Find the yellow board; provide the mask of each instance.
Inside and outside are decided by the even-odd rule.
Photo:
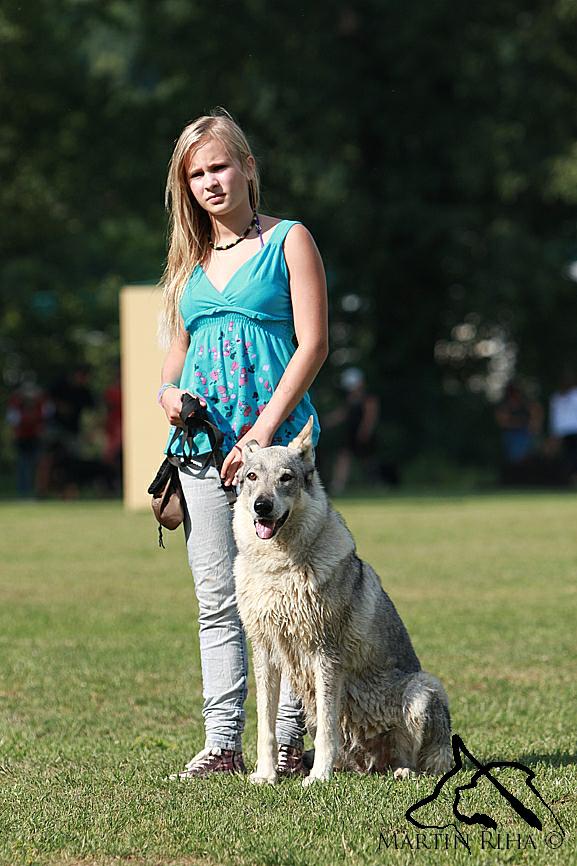
[[[123,434],[123,486],[125,507],[132,510],[149,508],[150,498],[147,489],[161,463],[168,433],[168,423],[164,413],[156,401],[156,396],[160,383],[161,368],[165,353],[158,345],[157,333],[161,304],[161,291],[156,286],[146,285],[125,286],[120,292],[120,326],[121,348]]]

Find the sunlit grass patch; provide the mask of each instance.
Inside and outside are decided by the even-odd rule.
[[[362,556],[375,566],[407,625],[423,665],[442,679],[450,695],[454,729],[481,760],[518,760],[535,770],[537,786],[563,825],[567,838],[559,848],[546,847],[543,834],[533,832],[536,846],[480,847],[480,828],[468,828],[472,847],[417,848],[405,811],[433,790],[435,780],[423,778],[396,784],[390,777],[358,777],[339,773],[330,784],[305,790],[293,779],[271,789],[254,788],[243,778],[216,778],[184,785],[165,780],[203,745],[201,688],[194,596],[180,532],[168,534],[167,550],[157,550],[154,523],[148,514],[127,515],[116,503],[50,504],[2,507],[0,604],[0,864],[129,864],[133,866],[215,864],[437,863],[529,863],[572,864],[576,831],[575,707],[574,702],[577,547],[574,500],[567,495],[349,500],[341,504]],[[469,802],[487,806],[503,833],[526,834],[531,831],[489,785],[481,785]],[[254,689],[247,702],[245,757],[249,766],[256,760]],[[434,818],[443,821],[452,798],[447,795],[430,808]]]

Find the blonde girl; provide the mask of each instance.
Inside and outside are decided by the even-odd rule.
[[[204,432],[195,434],[190,463],[179,470],[187,508],[184,533],[199,606],[200,645],[206,738],[204,748],[173,778],[188,779],[220,772],[243,772],[242,739],[247,681],[247,646],[235,604],[233,563],[236,552],[232,533],[231,488],[242,464],[242,445],[255,438],[261,446],[288,443],[313,414],[315,445],[320,431],[317,416],[307,392],[327,356],[327,302],[324,266],[312,236],[302,223],[259,213],[259,177],[256,162],[242,129],[221,109],[188,124],[177,141],[169,167],[167,193],[170,227],[167,266],[163,279],[164,331],[169,347],[162,370],[159,401],[171,425],[179,426],[182,395],[185,391],[198,395],[210,418],[224,434],[224,461],[219,473],[214,460],[205,466],[205,455],[212,449]],[[277,723],[278,769],[281,774],[306,772],[302,761],[304,728],[300,706],[283,682]]]

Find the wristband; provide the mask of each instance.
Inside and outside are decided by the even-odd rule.
[[[162,398],[166,390],[170,388],[178,388],[177,384],[171,383],[163,383],[160,388],[157,395],[157,402],[161,405]]]

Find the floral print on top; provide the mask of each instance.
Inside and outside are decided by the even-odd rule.
[[[195,268],[185,288],[181,305],[181,315],[191,337],[179,385],[205,398],[210,418],[224,434],[223,453],[228,453],[237,441],[248,432],[269,400],[295,350],[293,342],[294,331],[288,274],[282,246],[285,237],[294,222],[284,220],[279,222],[262,248],[235,272],[221,293],[216,290],[200,266]],[[317,415],[307,393],[275,433],[272,443],[286,445],[303,427],[311,414],[314,418],[313,443],[318,441],[320,430]],[[206,433],[199,432],[194,437],[193,454],[203,454],[211,449]],[[180,438],[173,451],[182,454],[182,443]]]

